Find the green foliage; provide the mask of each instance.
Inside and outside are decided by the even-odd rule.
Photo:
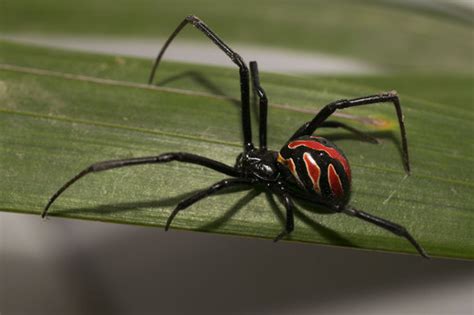
[[[201,17],[225,39],[239,43],[322,52],[349,57],[368,62],[389,71],[402,72],[454,72],[473,73],[472,57],[474,49],[472,37],[472,24],[429,12],[414,11],[413,7],[393,6],[386,5],[387,1],[346,1],[342,0],[324,1],[286,1],[282,0],[242,1],[186,0],[182,1],[156,0],[82,0],[80,6],[73,6],[68,1],[58,0],[3,0],[0,16],[0,29],[7,34],[23,33],[30,34],[55,34],[69,36],[91,36],[147,38],[165,38],[186,14],[195,14]],[[201,41],[193,31],[186,30],[179,36]]]
[[[158,73],[159,87],[151,88],[141,83],[146,81],[150,64],[143,60],[65,52],[0,42],[0,195],[0,210],[39,214],[50,196],[66,181],[91,163],[103,160],[152,155],[172,151],[189,151],[232,164],[241,150],[239,105],[233,99],[239,95],[236,70],[170,63],[165,63]],[[415,86],[406,85],[404,77],[379,79],[389,81],[394,86],[402,85],[401,98],[406,120],[413,175],[406,177],[402,167],[398,129],[394,109],[387,105],[369,106],[345,111],[336,118],[368,132],[382,141],[378,146],[363,142],[342,131],[328,129],[321,133],[336,142],[348,155],[353,171],[352,205],[406,226],[431,255],[474,259],[473,144],[469,137],[473,131],[472,99],[467,93],[461,94],[452,107],[436,101],[436,94],[445,95],[447,89],[455,90],[458,86],[446,84],[445,89],[428,94],[429,101],[420,99]],[[124,168],[85,177],[58,199],[51,209],[50,215],[139,225],[162,226],[173,207],[180,199],[221,179],[223,175],[198,166],[173,163],[167,164]],[[277,150],[299,125],[313,117],[311,113],[330,101],[373,93],[379,90],[349,79],[301,78],[262,73],[261,79],[272,103],[269,115],[269,146]],[[282,229],[283,217],[280,205],[262,191],[233,190],[204,200],[178,215],[173,224],[175,228],[268,238],[272,238]],[[415,252],[408,242],[376,227],[343,215],[330,215],[311,205],[299,203],[295,230],[290,240],[402,252]],[[472,78],[461,78],[458,82],[471,82]],[[37,72],[38,68],[54,72]],[[367,79],[364,84],[374,83]]]

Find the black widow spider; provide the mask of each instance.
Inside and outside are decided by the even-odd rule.
[[[165,43],[157,57],[149,78],[149,84],[152,84],[156,70],[166,49],[178,33],[189,23],[202,32],[218,46],[239,68],[242,112],[242,124],[244,140],[244,151],[238,156],[234,167],[195,154],[179,152],[173,153],[166,153],[156,156],[104,161],[93,164],[82,171],[62,186],[49,200],[41,215],[45,217],[50,206],[69,186],[87,174],[128,166],[176,161],[201,165],[232,177],[218,182],[210,187],[195,194],[180,202],[170,215],[165,226],[165,230],[169,229],[173,219],[178,213],[196,202],[225,188],[242,185],[263,187],[280,198],[286,210],[286,222],[284,230],[273,240],[277,241],[294,231],[294,204],[291,198],[298,198],[319,204],[337,213],[344,213],[374,224],[408,240],[424,258],[429,258],[424,250],[403,226],[356,209],[348,205],[351,181],[351,171],[346,156],[333,143],[321,137],[311,136],[318,127],[341,127],[375,143],[376,140],[345,124],[325,120],[337,110],[357,106],[378,103],[392,103],[395,107],[401,132],[404,165],[407,173],[410,173],[406,134],[401,107],[396,91],[347,100],[339,100],[327,105],[310,121],[303,124],[291,137],[279,152],[267,149],[267,112],[268,102],[265,92],[260,85],[257,65],[255,61],[250,62],[250,74],[254,91],[259,98],[259,148],[253,147],[250,118],[249,71],[243,59],[221,40],[205,23],[195,16],[187,16],[178,26]]]

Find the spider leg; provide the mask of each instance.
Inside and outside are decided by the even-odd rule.
[[[297,130],[293,136],[289,139],[292,140],[307,135],[311,135],[316,129],[320,127],[323,122],[338,109],[342,109],[350,107],[379,103],[384,103],[388,102],[392,103],[395,107],[399,123],[401,134],[404,166],[408,174],[410,171],[408,148],[404,121],[399,99],[395,91],[358,98],[347,100],[340,100],[327,105],[316,115],[312,121],[307,122]]]
[[[288,235],[294,230],[294,212],[295,206],[289,194],[285,189],[283,185],[277,185],[271,187],[272,192],[279,196],[286,209],[286,218],[285,229],[279,234],[275,237],[274,242],[276,242]]]
[[[158,55],[152,68],[149,79],[149,84],[152,83],[157,69],[164,53],[169,45],[182,29],[189,23],[193,25],[197,29],[202,32],[215,44],[239,67],[241,96],[242,110],[242,122],[244,138],[244,149],[247,151],[253,148],[252,139],[250,119],[250,109],[249,86],[249,71],[243,59],[226,44],[201,20],[197,17],[192,15],[186,17],[178,26],[165,43]]]
[[[188,153],[176,152],[178,153],[166,153],[156,156],[133,158],[117,160],[111,160],[95,163],[86,168],[79,173],[63,185],[49,200],[42,213],[42,217],[45,217],[49,208],[56,199],[70,186],[78,180],[88,174],[122,167],[145,164],[165,163],[167,162],[176,161],[201,165],[230,176],[239,176],[239,173],[234,168],[220,162],[204,157]]]
[[[425,258],[429,258],[426,252],[403,226],[397,224],[365,212],[355,209],[351,207],[346,207],[342,212],[348,215],[356,217],[365,221],[369,222],[387,230],[393,233],[398,236],[404,237],[406,239],[415,247],[419,254]]]
[[[268,100],[264,91],[260,84],[258,68],[256,61],[250,61],[250,70],[252,81],[253,88],[254,92],[258,96],[259,102],[259,143],[260,149],[266,150],[267,146],[267,120],[268,104]]]
[[[377,139],[359,130],[344,123],[336,121],[324,121],[319,127],[321,128],[325,127],[334,128],[341,128],[353,133],[363,140],[371,143],[378,144],[379,142]]]
[[[165,231],[169,231],[168,230],[174,218],[180,211],[185,209],[195,203],[225,188],[240,185],[251,185],[255,183],[255,180],[243,178],[231,178],[229,179],[225,179],[216,183],[210,187],[199,192],[181,201],[176,207],[168,218],[165,227]]]

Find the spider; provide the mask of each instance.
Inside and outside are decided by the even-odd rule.
[[[335,112],[341,109],[377,103],[392,103],[395,107],[401,131],[403,162],[406,173],[410,173],[407,141],[402,111],[398,97],[395,91],[351,99],[338,100],[323,107],[312,120],[305,123],[293,134],[279,152],[267,149],[267,122],[268,100],[264,90],[260,84],[258,68],[256,61],[249,62],[249,68],[241,57],[226,44],[201,20],[195,16],[187,16],[169,37],[160,51],[152,68],[148,83],[152,84],[158,66],[166,49],[176,36],[189,23],[203,33],[238,66],[240,78],[241,106],[241,120],[243,132],[243,151],[237,158],[234,166],[230,166],[217,161],[190,153],[179,152],[165,153],[155,156],[103,161],[90,165],[64,184],[49,200],[42,213],[43,219],[54,201],[70,186],[85,175],[128,166],[176,161],[200,165],[230,176],[179,202],[167,220],[164,230],[168,230],[176,215],[193,204],[221,190],[235,186],[261,187],[278,196],[286,210],[285,228],[274,238],[275,242],[290,234],[294,229],[294,216],[295,206],[292,199],[296,198],[320,205],[335,213],[343,213],[376,225],[408,240],[416,249],[421,256],[428,258],[427,254],[406,229],[402,226],[360,210],[348,205],[351,188],[351,170],[346,156],[336,145],[324,138],[312,135],[317,128],[329,127],[346,129],[372,142],[377,142],[375,139],[343,123],[334,121],[325,121]],[[250,110],[250,78],[254,92],[258,98],[259,114],[259,147],[255,147],[252,141]]]

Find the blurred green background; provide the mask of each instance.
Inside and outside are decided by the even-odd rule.
[[[232,46],[239,44],[254,45],[258,47],[286,49],[309,53],[321,53],[348,58],[357,62],[367,63],[380,70],[377,75],[351,76],[338,76],[341,81],[372,86],[381,90],[397,89],[400,94],[407,94],[439,103],[458,105],[473,104],[474,44],[473,26],[474,16],[474,5],[469,1],[407,1],[403,0],[311,1],[307,0],[291,1],[221,1],[201,0],[197,1],[141,0],[86,0],[76,3],[59,0],[23,0],[3,0],[0,4],[0,36],[28,36],[111,39],[152,39],[163,40],[187,14],[195,14],[203,19]],[[213,46],[203,36],[190,29],[185,29],[179,37]]]
[[[223,1],[115,0],[85,0],[74,3],[60,0],[26,1],[2,0],[0,27],[3,34],[44,34],[130,38],[159,38],[167,36],[185,15],[194,14],[202,18],[226,40],[239,43],[256,44],[260,46],[286,48],[311,52],[315,51],[350,57],[377,65],[392,72],[415,73],[443,73],[472,74],[474,47],[472,21],[472,6],[468,2],[454,1],[439,2],[435,1],[316,1],[303,0],[295,1]],[[184,31],[183,37],[197,39],[202,38],[193,32]]]

